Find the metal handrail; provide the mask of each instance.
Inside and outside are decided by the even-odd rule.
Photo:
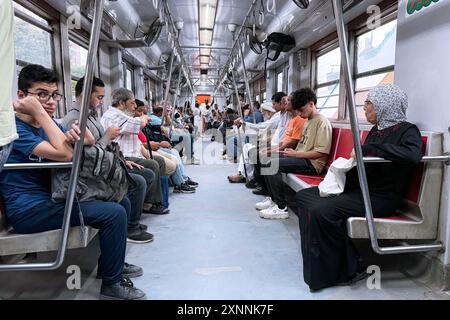
[[[68,237],[72,211],[78,177],[85,134],[90,100],[90,95],[94,73],[94,69],[97,57],[97,52],[98,46],[105,0],[95,0],[95,6],[91,30],[91,36],[89,44],[88,54],[85,78],[83,89],[84,93],[80,110],[80,139],[75,146],[73,158],[73,167],[72,167],[65,206],[61,235],[56,260],[52,262],[42,263],[8,264],[0,265],[0,271],[39,270],[54,270],[59,268],[63,263],[67,247]]]
[[[167,108],[168,98],[169,97],[171,81],[172,77],[173,66],[174,58],[175,54],[173,52],[171,55],[169,67],[169,73],[168,78],[166,84],[166,89],[164,98],[163,113],[162,124],[160,125],[164,126],[165,124]]]
[[[441,155],[437,156],[423,156],[420,162],[425,162],[423,163],[430,162],[445,162],[446,165],[450,165],[450,155]],[[383,158],[379,157],[363,157],[363,162],[366,163],[385,163],[392,162],[391,160],[387,160]]]
[[[245,61],[244,53],[242,47],[242,46],[239,41],[239,45],[242,63],[243,69],[244,78],[246,89],[247,95],[249,98],[251,109],[253,117],[253,123],[256,124],[256,120],[255,109],[253,101],[253,99],[250,87],[249,80],[247,75],[247,71]],[[242,121],[244,122],[244,120],[242,117]]]
[[[243,121],[242,109],[240,105],[239,104],[239,95],[236,82],[234,70],[232,69],[231,71],[234,88],[238,104],[238,111],[241,118]],[[237,127],[237,130],[239,142],[238,145],[240,145],[241,151],[242,156],[243,154],[243,147],[242,138],[240,133],[240,129],[241,128]],[[244,160],[243,164],[244,168],[244,172],[246,180],[249,181],[247,171],[246,164]],[[242,128],[245,135],[245,123],[246,122],[242,121]]]
[[[8,163],[4,165],[3,170],[9,170],[28,169],[54,169],[67,168],[71,168],[73,164],[73,162],[49,162],[47,163]]]
[[[233,58],[233,53],[238,42],[242,34],[243,30],[245,30],[244,25],[246,24],[249,17],[257,1],[258,0],[253,0],[251,5],[241,25],[238,33],[236,39],[235,39],[228,58],[226,63],[225,64],[221,75],[220,75],[218,84],[216,90],[220,87],[221,83],[225,80],[226,73],[228,72],[228,67],[231,62]]]
[[[426,245],[411,245],[405,246],[383,247],[379,247],[374,221],[368,186],[361,145],[360,138],[359,126],[356,109],[356,103],[349,54],[347,36],[344,20],[342,2],[341,0],[332,0],[333,9],[335,17],[342,62],[343,72],[347,89],[349,106],[349,112],[352,134],[357,165],[358,176],[362,193],[369,235],[372,248],[376,253],[382,255],[389,254],[417,252],[434,251],[438,251],[444,249],[442,243]]]

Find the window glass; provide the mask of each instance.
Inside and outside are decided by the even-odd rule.
[[[130,90],[133,90],[132,85],[132,72],[131,70],[127,68],[126,71],[126,88]]]
[[[278,73],[277,78],[277,92],[279,92],[283,91],[283,72],[279,72],[281,73]]]
[[[262,103],[266,102],[267,98],[266,91],[262,92]]]
[[[356,38],[357,52],[357,72],[358,74],[394,65],[395,61],[396,33],[397,21],[395,20],[361,35]]]
[[[70,63],[71,76],[76,80],[84,76],[86,67],[87,61],[88,50],[72,41],[69,41]]]
[[[340,91],[339,82],[323,87],[318,88],[316,93],[317,95],[317,107],[320,113],[330,118],[337,118],[338,114],[339,99],[339,95]]]
[[[15,16],[14,37],[15,58],[28,64],[39,64],[51,69],[53,69],[52,44],[51,34],[46,31]]]
[[[316,81],[317,85],[321,85],[320,84],[339,80],[340,74],[340,70],[341,58],[340,51],[339,47],[334,49],[327,53],[322,55],[317,58],[317,77]]]

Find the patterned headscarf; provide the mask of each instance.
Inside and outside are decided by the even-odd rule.
[[[368,95],[368,99],[374,106],[377,117],[377,124],[378,130],[383,130],[396,124],[406,121],[406,110],[408,106],[408,99],[406,94],[402,89],[395,85],[391,84],[384,84],[376,87],[371,90]]]

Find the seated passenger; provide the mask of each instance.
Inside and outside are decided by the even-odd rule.
[[[128,241],[135,243],[145,243],[153,241],[153,234],[146,232],[147,226],[139,223],[143,210],[150,210],[152,204],[144,204],[145,195],[151,191],[151,187],[153,183],[159,183],[159,181],[155,181],[155,176],[154,172],[131,161],[126,161],[130,174],[137,186],[129,186],[127,195],[130,200],[131,206],[130,217],[128,221]],[[105,84],[101,79],[94,77],[92,84],[92,90],[90,98],[90,111],[88,116],[87,127],[94,136],[95,140],[95,144],[102,148],[106,148],[115,139],[119,136],[120,132],[119,128],[110,127],[105,130],[97,117],[97,110],[102,108],[105,94]],[[75,89],[76,103],[74,108],[66,114],[62,122],[62,127],[69,128],[80,116],[79,108],[83,95],[84,76],[76,84]]]
[[[275,132],[271,135],[270,146],[260,146],[260,149],[258,153],[257,163],[255,164],[254,173],[254,179],[257,185],[257,190],[252,191],[255,194],[268,196],[267,186],[265,185],[265,181],[264,176],[261,175],[261,159],[266,158],[271,155],[271,148],[278,148],[280,144],[283,140],[288,126],[289,121],[292,119],[292,112],[288,112],[286,109],[287,98],[284,97],[288,96],[283,92],[278,92],[273,95],[271,100],[274,108],[278,113],[274,116],[278,118],[277,122],[277,126]]]
[[[286,187],[282,179],[282,173],[292,173],[316,175],[321,173],[324,168],[330,152],[332,141],[332,128],[329,120],[318,112],[316,107],[317,99],[315,94],[310,88],[304,88],[294,92],[292,96],[292,106],[297,114],[302,118],[308,120],[304,127],[300,140],[295,149],[286,148],[280,152],[278,167],[278,172],[273,175],[264,175],[269,194],[269,197],[256,205],[257,210],[261,210],[260,217],[268,219],[284,219],[289,217],[285,195],[286,191]],[[271,165],[276,166],[275,162],[271,159]]]
[[[52,119],[56,106],[56,102],[62,98],[58,91],[56,75],[50,70],[38,65],[28,65],[21,70],[18,81],[18,96],[20,100],[15,104],[16,114],[16,122],[19,138],[14,143],[8,163],[29,163],[55,161],[72,161],[73,153],[72,144],[79,139],[79,128],[73,124],[71,130],[67,131]],[[125,197],[121,203],[98,201],[100,200],[83,202],[74,205],[71,217],[71,226],[80,226],[80,213],[85,224],[99,229],[101,255],[98,262],[98,274],[102,278],[101,297],[111,299],[140,299],[145,297],[144,292],[133,287],[132,282],[125,278],[130,272],[134,273],[138,267],[130,265],[124,268],[127,220],[130,210],[130,201]],[[50,170],[31,169],[29,170],[13,170],[5,171],[0,174],[0,191],[5,201],[6,214],[10,223],[16,232],[25,234],[42,232],[61,228],[64,214],[65,202],[56,203],[51,199]],[[85,144],[93,144],[94,140],[87,130]]]
[[[192,187],[199,185],[193,181],[189,178],[185,176],[184,164],[183,164],[178,152],[174,149],[173,149],[171,144],[167,141],[150,141],[150,145],[153,151],[158,151],[159,154],[162,155],[170,156],[176,165],[176,170],[171,176],[172,181],[175,185],[174,192],[177,193],[194,193],[196,188]],[[136,108],[135,117],[141,117],[144,113],[145,103],[137,99],[136,100],[137,110]],[[147,142],[147,138],[141,130],[139,133],[139,138],[143,145],[148,148]]]
[[[257,124],[246,122],[245,125],[247,129],[256,130],[257,134],[256,146],[250,143],[246,143],[243,148],[243,153],[239,159],[238,174],[231,176],[227,176],[230,183],[242,183],[246,182],[244,175],[244,154],[246,159],[251,161],[246,161],[245,165],[246,165],[247,176],[248,180],[246,186],[253,188],[256,187],[254,179],[254,161],[251,160],[257,160],[257,151],[259,146],[267,145],[270,140],[272,133],[278,125],[279,117],[280,113],[275,110],[270,102],[265,102],[262,106],[265,121]],[[237,119],[234,123],[238,126],[242,124],[241,120]]]
[[[350,284],[362,279],[367,276],[355,246],[347,235],[346,224],[346,219],[354,216],[365,217],[365,210],[356,167],[347,174],[344,192],[340,195],[328,198],[321,198],[317,187],[301,190],[295,195],[289,197],[289,206],[293,208],[299,219],[304,280],[312,291],[341,284]],[[408,103],[406,93],[397,86],[388,84],[376,87],[369,92],[364,108],[367,121],[374,125],[370,131],[362,147],[363,156],[382,157],[393,162],[387,163],[369,163],[365,165],[372,208],[374,217],[384,217],[392,215],[401,205],[413,168],[420,161],[422,154],[422,142],[420,132],[416,126],[406,121],[406,111]]]
[[[112,92],[112,106],[103,115],[100,122],[104,128],[116,127],[121,129],[120,134],[116,139],[125,158],[153,171],[155,175],[155,180],[161,182],[153,184],[149,193],[147,193],[145,202],[153,204],[149,210],[144,210],[145,213],[158,214],[168,214],[169,210],[163,204],[163,194],[162,189],[166,184],[168,190],[168,181],[167,176],[164,180],[162,177],[169,174],[166,171],[166,162],[164,158],[156,155],[151,160],[149,152],[147,152],[138,138],[138,134],[142,128],[146,126],[148,122],[148,117],[135,118],[134,114],[136,107],[134,95],[131,91],[120,87]],[[168,197],[167,191],[165,196]]]

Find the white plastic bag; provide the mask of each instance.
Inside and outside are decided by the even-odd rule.
[[[346,173],[352,169],[356,164],[356,160],[353,158],[348,159],[340,157],[333,162],[330,166],[326,175],[323,181],[318,185],[320,197],[326,197],[341,194],[344,190],[346,179]]]

